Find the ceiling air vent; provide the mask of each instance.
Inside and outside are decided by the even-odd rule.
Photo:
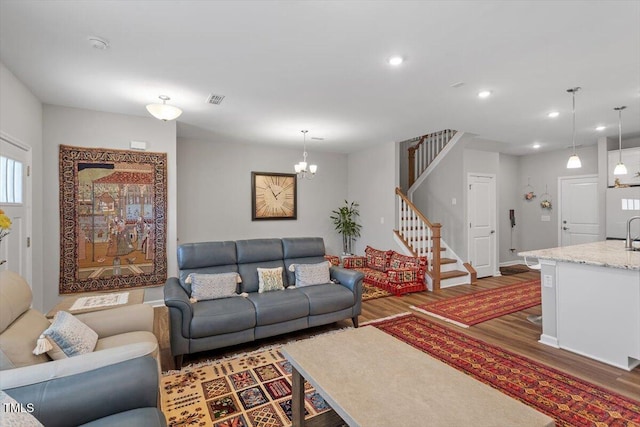
[[[221,104],[222,100],[226,97],[222,95],[210,94],[207,99],[206,102],[210,104],[217,105]]]

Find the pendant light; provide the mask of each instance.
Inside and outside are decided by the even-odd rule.
[[[303,134],[304,143],[303,154],[303,160],[295,165],[294,166],[295,171],[299,179],[305,178],[308,179],[312,179],[315,175],[317,171],[317,165],[308,165],[307,161],[306,140],[306,135],[309,130],[300,130]]]
[[[619,119],[619,161],[614,170],[614,175],[627,175],[627,169],[622,160],[622,138],[621,113],[627,106],[615,107],[614,110],[618,111]]]
[[[572,169],[581,168],[581,163],[580,159],[576,153],[575,144],[575,96],[576,92],[580,90],[580,87],[575,87],[573,88],[567,89],[567,92],[572,93],[573,102],[572,113],[573,118],[572,121],[572,143],[573,153],[570,157],[567,163],[567,168]]]
[[[165,103],[171,99],[165,95],[160,95],[158,99],[162,100],[162,104],[150,104],[145,107],[151,115],[160,120],[167,121],[176,119],[182,114],[182,110],[174,106]]]

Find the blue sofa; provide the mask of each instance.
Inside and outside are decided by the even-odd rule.
[[[334,266],[330,268],[331,283],[320,285],[292,288],[281,291],[259,293],[257,267],[270,268],[283,267],[283,281],[285,288],[295,284],[295,274],[288,269],[291,264],[312,264],[325,261],[325,249],[323,239],[314,237],[260,239],[182,244],[178,248],[179,277],[169,277],[164,288],[164,299],[169,311],[171,352],[175,359],[176,369],[181,369],[183,355],[220,348],[351,318],[355,327],[358,327],[358,316],[361,312],[362,283],[363,273]],[[214,274],[236,272],[241,276],[240,292],[248,293],[247,298],[228,298],[190,302],[191,286],[184,281],[190,273]]]

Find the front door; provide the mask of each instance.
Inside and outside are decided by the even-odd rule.
[[[559,177],[559,184],[560,198],[559,215],[560,222],[559,239],[560,246],[566,246],[594,242],[600,240],[599,203],[598,190],[598,179],[596,175],[575,177]]]
[[[19,274],[31,283],[30,265],[28,234],[29,221],[28,216],[28,208],[27,177],[29,152],[18,145],[10,142],[6,137],[0,135],[0,207],[11,221],[9,233],[3,238],[0,244],[0,269],[5,269],[13,271]]]
[[[468,246],[469,261],[476,271],[478,278],[492,276],[496,274],[496,199],[496,182],[495,175],[483,174],[468,174],[468,196],[467,194],[469,231]]]

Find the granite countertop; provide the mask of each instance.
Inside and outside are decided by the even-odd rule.
[[[519,256],[560,261],[586,264],[590,265],[633,270],[640,270],[640,251],[628,251],[624,249],[625,242],[621,240],[609,240],[603,241],[569,246],[545,249],[522,252],[518,254]]]

